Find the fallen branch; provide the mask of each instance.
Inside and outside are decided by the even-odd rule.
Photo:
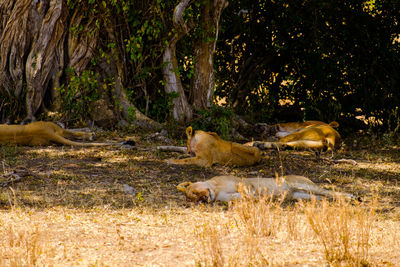
[[[350,159],[340,159],[334,160],[336,159],[326,158],[320,157],[319,160],[323,161],[329,164],[339,164],[343,163],[347,164],[356,165],[358,164],[357,161]],[[309,158],[298,156],[292,155],[291,158],[296,158],[307,161],[315,161],[315,159],[313,158]]]
[[[13,184],[16,183],[23,181],[25,178],[30,176],[34,177],[38,179],[43,179],[43,177],[29,170],[25,169],[20,169],[5,174],[0,177],[6,179],[6,181],[1,181],[0,184],[0,188],[8,187]]]
[[[331,160],[335,163],[348,163],[353,165],[357,165],[358,164],[355,160],[349,159],[339,159],[337,160]]]
[[[157,150],[164,151],[180,152],[181,153],[187,154],[187,149],[186,147],[174,146],[157,146]]]

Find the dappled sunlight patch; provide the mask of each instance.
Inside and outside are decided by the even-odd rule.
[[[360,169],[364,169],[368,170],[369,169],[378,170],[384,172],[390,172],[395,173],[398,175],[400,175],[400,163],[394,162],[387,162],[373,163],[369,163],[359,162],[358,164]]]
[[[66,158],[70,157],[81,158],[87,157],[89,155],[93,156],[94,154],[98,154],[100,149],[100,148],[82,148],[72,147],[74,148],[68,147],[53,147],[49,146],[51,147],[35,147],[25,151],[26,154],[34,156],[34,157],[37,156],[53,158],[61,158],[66,157]]]
[[[68,154],[69,154],[69,152],[64,150],[56,149],[54,149],[50,147],[45,147],[41,148],[37,148],[26,151],[25,153],[29,155],[35,156],[39,155],[49,157],[62,157]]]
[[[139,161],[144,160],[144,157],[142,156],[135,156],[130,158],[122,156],[115,156],[111,158],[108,158],[106,161],[106,162],[111,163],[118,163],[118,164],[122,163],[126,163],[131,160],[135,160]]]

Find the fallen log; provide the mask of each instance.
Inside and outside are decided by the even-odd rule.
[[[157,150],[162,151],[174,152],[178,152],[182,153],[187,154],[187,149],[186,147],[174,146],[157,146]]]

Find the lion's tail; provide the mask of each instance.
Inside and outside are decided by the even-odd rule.
[[[106,146],[115,145],[112,143],[96,143],[78,142],[72,141],[67,139],[63,137],[58,135],[54,135],[49,138],[52,142],[66,145],[77,146],[83,146],[87,147],[92,146]]]

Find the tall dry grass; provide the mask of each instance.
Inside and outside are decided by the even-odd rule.
[[[282,216],[283,209],[282,208],[283,197],[278,200],[274,200],[271,196],[261,196],[259,193],[257,196],[247,193],[244,188],[239,188],[240,192],[242,196],[242,200],[235,203],[232,208],[233,212],[237,214],[239,221],[251,235],[260,236],[275,236],[280,230],[284,216]]]
[[[197,235],[200,241],[200,246],[201,250],[199,254],[199,258],[196,263],[197,266],[211,266],[215,267],[230,266],[267,266],[271,265],[269,260],[262,247],[262,243],[257,236],[254,235],[249,232],[244,232],[239,236],[232,235],[232,227],[237,228],[234,224],[222,226],[218,220],[214,220],[214,222],[201,225],[198,229]]]
[[[3,249],[0,250],[0,266],[38,266],[40,256],[43,250],[42,234],[40,230],[40,226],[36,224],[30,224],[23,227],[14,227],[14,225],[8,225],[8,230],[5,234],[0,240],[0,245]],[[1,221],[1,225],[2,224],[7,222]]]
[[[344,263],[351,266],[366,266],[370,265],[369,251],[370,247],[371,231],[376,220],[375,212],[376,208],[376,201],[374,200],[365,206],[357,203],[352,204],[339,198],[331,202],[324,200],[318,202],[314,200],[308,203],[304,203],[304,211],[306,215],[308,223],[323,247],[326,261],[331,264]]]
[[[211,224],[204,224],[199,227],[198,228],[197,234],[201,242],[200,243],[203,253],[200,254],[200,258],[197,265],[211,266],[220,267],[225,265],[226,260],[224,255],[222,246],[223,242],[221,242],[224,235],[227,234],[226,229],[221,229],[216,222]]]
[[[330,202],[325,200],[293,203],[286,203],[281,200],[274,200],[269,197],[255,198],[245,195],[242,199],[231,204],[229,212],[235,227],[222,227],[216,222],[203,225],[198,235],[202,248],[201,258],[197,265],[202,266],[252,266],[285,265],[284,261],[270,254],[267,248],[272,247],[277,240],[290,243],[294,242],[300,246],[304,243],[317,243],[327,263],[334,266],[370,266],[374,265],[369,253],[372,230],[377,219],[375,212],[376,206],[376,201],[366,204],[350,203],[341,198]],[[229,246],[223,247],[228,242]]]

